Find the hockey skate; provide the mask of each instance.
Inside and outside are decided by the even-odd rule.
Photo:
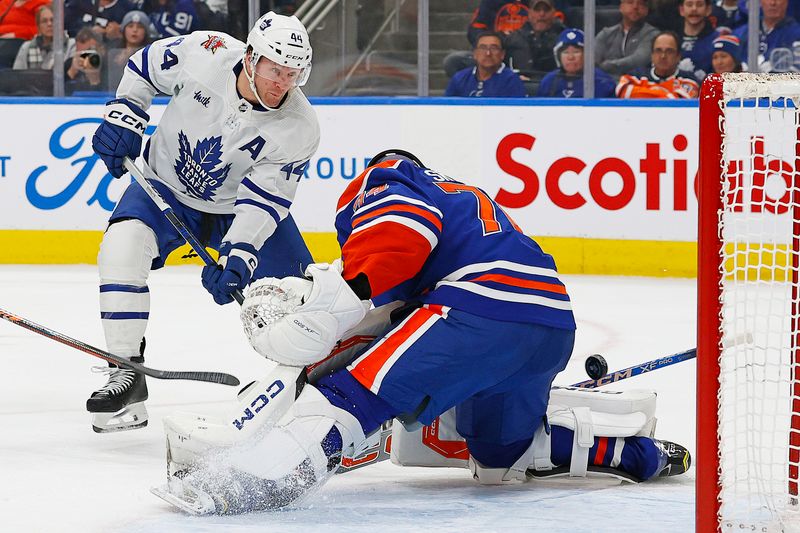
[[[128,369],[111,366],[107,368],[101,368],[100,372],[110,374],[107,383],[102,387],[93,393],[86,403],[87,410],[93,414],[92,424],[94,432],[101,433],[129,430],[147,426],[148,417],[144,402],[148,397],[145,376]],[[144,363],[144,356],[130,358],[132,362]]]
[[[654,438],[654,443],[664,455],[666,463],[664,467],[660,470],[657,476],[662,477],[673,476],[685,473],[691,467],[691,457],[689,452],[684,446],[668,441],[661,441]]]

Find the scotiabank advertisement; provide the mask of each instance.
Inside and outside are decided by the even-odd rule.
[[[305,227],[321,230],[333,219],[334,198],[340,189],[335,185],[353,176],[353,166],[363,166],[363,158],[385,147],[401,147],[415,152],[427,166],[458,180],[481,187],[502,206],[528,234],[596,238],[695,241],[697,205],[694,186],[697,163],[698,108],[505,106],[335,106],[318,108],[322,126],[322,144],[309,170],[311,180],[300,193],[295,212]],[[316,199],[324,196],[329,199],[315,207]]]
[[[485,189],[530,235],[618,239],[694,241],[696,237],[697,201],[695,191],[698,144],[698,111],[696,107],[671,107],[495,105],[315,105],[321,125],[321,143],[304,176],[292,209],[302,231],[332,232],[336,200],[347,184],[363,170],[375,152],[394,147],[414,151],[427,165],[441,173]],[[91,149],[91,138],[103,112],[102,104],[78,105],[62,103],[33,105],[0,103],[0,229],[101,230],[129,180],[112,179]],[[164,108],[157,104],[150,109],[152,132]]]

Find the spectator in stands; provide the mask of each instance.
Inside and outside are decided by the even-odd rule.
[[[227,0],[194,0],[193,4],[199,21],[202,21],[202,30],[213,30],[228,33],[229,29],[228,3]],[[287,8],[290,4],[284,4]],[[250,24],[246,20],[244,24]],[[277,8],[272,11],[278,12]]]
[[[742,25],[747,23],[747,15],[746,11],[741,4],[739,0],[717,0],[712,9],[712,19],[715,20],[717,29],[722,33],[733,31]]]
[[[493,31],[507,35],[521,28],[528,20],[528,12],[529,0],[482,0],[478,9],[474,12],[473,19],[468,29],[467,36],[470,43],[475,46],[480,35],[488,31]]]
[[[800,2],[791,2],[790,9],[787,13],[789,16],[793,17],[796,21],[800,22]]]
[[[452,77],[445,92],[445,96],[478,97],[526,97],[525,88],[518,75],[503,63],[505,53],[502,34],[495,32],[486,32],[478,38],[473,54],[476,66],[459,71]]]
[[[0,0],[0,38],[12,38],[30,40],[37,34],[36,14],[43,5],[50,3],[50,0]]]
[[[452,52],[445,57],[443,64],[446,75],[451,78],[458,71],[475,66],[475,62],[473,57],[478,36],[488,31],[493,31],[506,35],[521,28],[528,21],[528,10],[529,0],[481,0],[479,7],[475,11],[467,32],[468,41],[473,48],[473,52],[465,51]]]
[[[113,48],[108,51],[108,62],[109,78],[108,87],[113,90],[117,87],[129,58],[138,50],[149,43],[149,30],[152,26],[148,15],[141,11],[135,10],[127,13],[122,22],[122,40]]]
[[[760,43],[759,70],[765,72],[784,72],[800,68],[800,46],[798,46],[798,57],[796,58],[794,52],[795,48],[794,43],[800,42],[800,24],[792,17],[787,15],[788,0],[761,0],[762,15],[760,33]],[[733,33],[740,39],[743,50],[747,50],[748,44],[748,24],[744,24]]]
[[[742,72],[744,67],[741,61],[741,48],[739,39],[733,35],[724,35],[718,36],[713,43],[712,68],[712,72],[717,73]]]
[[[82,28],[90,28],[105,41],[114,41],[121,38],[121,32],[120,25],[125,14],[134,8],[128,0],[65,0],[65,26],[69,34],[75,37]]]
[[[648,12],[648,5],[646,0],[621,0],[619,9],[623,19],[619,24],[602,29],[598,34],[596,40],[596,64],[604,71],[617,78],[624,74],[633,72],[648,65],[650,52],[653,40],[658,33],[656,28],[645,22]]]
[[[681,53],[682,59],[680,65],[681,69],[693,73],[695,79],[702,80],[711,70],[711,58],[713,51],[712,44],[719,35],[719,31],[715,30],[709,18],[711,11],[711,0],[680,0],[679,12],[683,22],[681,30],[678,34],[681,38]]]
[[[647,22],[659,30],[665,31],[668,30],[679,32],[684,23],[679,13],[679,6],[680,0],[648,0],[649,14],[646,18]]]
[[[652,63],[649,68],[638,71],[631,75],[622,75],[616,89],[617,96],[621,98],[661,98],[676,99],[697,98],[699,94],[699,85],[690,72],[683,71],[679,69],[680,56],[678,35],[670,31],[662,31],[655,38],[652,45]]]
[[[202,23],[199,19],[192,0],[151,0],[150,18],[155,28],[156,32],[158,38],[162,38],[188,34],[201,28]]]
[[[507,39],[506,46],[509,64],[514,70],[519,72],[522,81],[531,81],[530,85],[537,88],[544,75],[557,67],[553,53],[553,48],[564,27],[560,20],[556,16],[556,10],[552,0],[533,0],[528,13],[528,22],[520,29],[510,34]],[[530,94],[535,94],[536,90],[530,90]]]
[[[23,43],[18,52],[13,65],[14,70],[36,69],[51,70],[54,64],[53,43],[54,30],[53,25],[53,13],[50,5],[44,5],[36,12],[37,35],[32,39]],[[75,44],[74,40],[65,35],[64,44],[64,52],[65,60],[72,55]]]
[[[107,88],[106,79],[107,79],[105,49],[102,43],[102,38],[90,28],[82,28],[75,37],[75,50],[72,57],[65,62],[65,87],[67,94],[91,91],[105,92]]]
[[[584,42],[584,32],[576,28],[568,28],[561,33],[553,50],[556,62],[560,68],[550,72],[543,79],[535,96],[539,97],[572,98],[583,98]],[[614,97],[615,82],[609,75],[595,66],[595,96],[599,98]]]

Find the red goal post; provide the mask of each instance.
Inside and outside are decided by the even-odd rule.
[[[699,169],[697,421],[696,480],[696,529],[700,532],[723,531],[800,531],[800,513],[797,500],[800,447],[800,295],[798,288],[800,244],[800,74],[739,74],[711,75],[703,84],[700,99],[700,156]],[[740,338],[744,335],[750,340],[744,343],[723,343],[723,339]]]

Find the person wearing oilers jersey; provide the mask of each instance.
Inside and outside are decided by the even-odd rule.
[[[220,268],[205,267],[201,282],[219,305],[233,301],[232,294],[259,277],[300,275],[312,259],[289,212],[298,183],[319,143],[318,118],[300,89],[310,74],[312,53],[307,31],[298,19],[269,12],[258,20],[243,43],[222,32],[204,31],[158,40],[134,54],[129,60],[114,100],[107,103],[104,118],[92,140],[93,148],[115,178],[125,174],[124,158],[136,159],[140,154],[143,136],[148,130],[148,110],[156,93],[170,96],[157,129],[145,144],[142,156],[143,173],[203,244],[218,250]],[[135,361],[143,361],[144,336],[149,313],[148,277],[150,269],[158,269],[183,240],[137,183],[130,183],[111,216],[98,254],[101,318],[109,351]],[[144,376],[125,369],[110,368],[108,382],[88,398],[87,409],[93,413],[93,427],[98,432],[137,428],[148,423],[143,401],[148,397]]]
[[[263,279],[251,285],[241,311],[245,331],[255,350],[279,365],[263,379],[246,386],[228,418],[214,422],[208,417],[175,416],[166,420],[169,469],[168,486],[153,492],[177,506],[193,513],[231,513],[284,507],[318,487],[340,464],[342,453],[353,458],[364,449],[365,436],[377,431],[383,422],[397,417],[405,426],[427,425],[455,406],[456,430],[467,442],[473,476],[483,484],[526,481],[534,470],[554,471],[565,465],[575,477],[591,468],[610,469],[635,481],[681,473],[690,465],[686,448],[644,436],[655,427],[652,415],[622,413],[599,406],[599,400],[580,398],[600,414],[580,409],[568,398],[558,399],[564,406],[546,417],[553,378],[565,368],[572,352],[576,327],[569,296],[552,259],[482,190],[428,169],[414,155],[397,149],[378,154],[339,199],[335,221],[342,263],[309,265],[305,278]],[[305,366],[316,364],[332,351],[337,340],[364,320],[368,302],[380,307],[400,300],[406,306],[394,309],[388,325],[341,367],[307,382]],[[575,456],[583,468],[569,468]]]

